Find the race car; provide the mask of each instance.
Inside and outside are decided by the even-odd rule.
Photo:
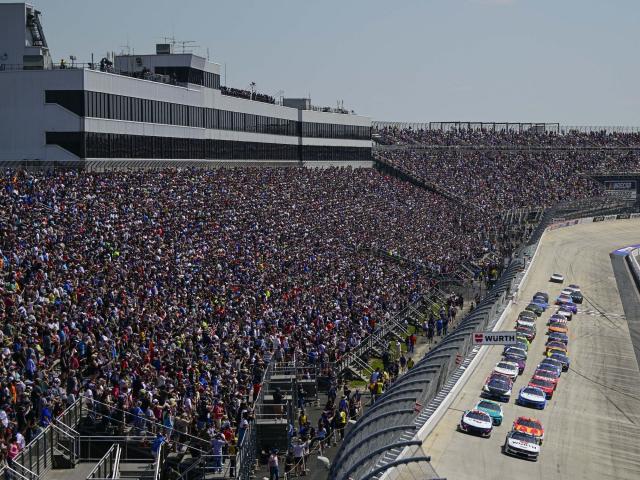
[[[535,370],[532,378],[538,380],[544,380],[550,382],[554,385],[554,389],[557,388],[559,377],[555,369],[548,368],[544,367],[539,367]]]
[[[564,307],[560,307],[552,317],[558,316],[562,317],[567,320],[571,321],[572,319],[573,313],[571,310]]]
[[[538,460],[541,448],[538,439],[532,435],[518,431],[512,430],[507,435],[502,449],[504,454],[517,457],[523,458],[534,461]]]
[[[560,295],[565,295],[570,296],[573,292],[573,290],[567,288],[563,288],[560,293]]]
[[[524,334],[520,333],[516,333],[516,336],[517,342],[521,342],[525,344],[527,348],[527,352],[528,350],[531,342],[529,340]]]
[[[508,355],[512,355],[520,357],[526,360],[528,355],[527,356],[527,351],[523,349],[516,346],[506,346],[503,352],[503,356]]]
[[[551,340],[553,339],[548,339],[545,345],[545,353],[548,356],[550,350],[555,349],[565,353],[567,353],[567,347],[565,343],[559,341]]]
[[[555,283],[563,283],[564,281],[564,276],[561,274],[557,273],[553,273],[551,276],[549,281]]]
[[[516,329],[515,329],[518,334],[522,334],[524,336],[531,342],[535,339],[536,334],[536,330],[535,326],[528,326],[522,325],[518,326],[517,324]]]
[[[568,371],[568,370],[570,366],[570,360],[568,356],[566,354],[558,352],[554,352],[549,355],[549,357],[558,361],[562,364],[562,370],[563,372]]]
[[[574,284],[570,284],[566,287],[569,289],[573,291],[574,292],[581,292],[581,287],[580,289],[579,285]]]
[[[569,295],[565,295],[561,294],[556,299],[556,305],[559,305],[566,308],[574,314],[577,313],[577,306]]]
[[[521,406],[530,407],[540,409],[544,409],[547,403],[546,396],[545,392],[539,388],[535,387],[525,386],[520,389],[518,397],[516,400],[516,403]]]
[[[479,435],[486,438],[490,438],[493,427],[493,422],[492,418],[488,413],[478,410],[468,410],[463,413],[458,427],[460,431],[475,435]]]
[[[483,387],[483,394],[487,397],[503,401],[509,401],[512,391],[513,382],[510,377],[503,375],[494,373],[488,377]]]
[[[513,430],[519,431],[525,433],[532,435],[539,440],[539,444],[541,445],[543,441],[544,437],[544,430],[542,425],[540,421],[534,418],[522,416],[516,419],[513,424]]]
[[[553,341],[556,342],[560,342],[568,346],[569,339],[567,334],[557,332],[553,332],[551,333],[550,333],[547,341],[549,342]]]
[[[568,327],[566,323],[567,322],[553,321],[555,322],[550,322],[548,328],[548,332],[549,334],[553,332],[567,334],[568,332]]]
[[[570,296],[574,303],[578,304],[582,304],[584,298],[581,292],[579,291],[574,291],[574,292],[570,294]]]
[[[536,314],[537,317],[539,317],[544,313],[544,309],[539,305],[536,303],[529,303],[525,309],[525,310],[530,311]]]
[[[551,316],[547,321],[547,325],[551,322],[558,321],[562,322],[566,322],[569,321],[569,320],[565,314],[556,313],[552,315]]]
[[[551,358],[544,358],[537,367],[546,366],[544,367],[555,369],[555,370],[558,374],[558,376],[561,376],[562,370],[562,363],[555,359]]]
[[[533,295],[533,298],[540,297],[544,299],[544,301],[548,303],[549,301],[549,297],[548,293],[539,291]]]
[[[542,297],[538,297],[534,296],[531,302],[531,303],[535,304],[539,306],[544,310],[545,310],[549,307],[549,303]]]
[[[514,362],[504,361],[500,361],[495,365],[493,372],[504,375],[510,377],[514,382],[517,377],[519,373],[519,368],[518,364]]]
[[[523,318],[518,318],[516,321],[516,327],[519,326],[535,327],[535,321],[522,317]]]
[[[516,344],[514,346],[518,348],[520,348],[525,351],[528,352],[529,348],[529,342],[525,340],[526,341],[521,341],[517,340]]]
[[[473,410],[478,410],[488,414],[491,418],[494,426],[500,426],[503,420],[503,413],[502,406],[498,403],[494,401],[490,400],[483,399],[478,401]]]
[[[522,358],[517,356],[506,354],[508,355],[503,355],[503,360],[510,362],[516,363],[518,366],[518,374],[522,374],[526,366],[526,361]]]
[[[555,390],[555,386],[553,382],[540,378],[534,378],[529,381],[528,386],[533,387],[540,388],[546,395],[547,399],[551,399]]]
[[[518,318],[527,319],[534,322],[537,320],[538,316],[533,312],[529,310],[524,310],[519,313]]]

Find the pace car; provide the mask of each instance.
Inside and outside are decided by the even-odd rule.
[[[519,368],[518,364],[514,362],[504,361],[500,361],[495,365],[493,372],[504,375],[510,377],[514,382],[517,377],[519,373]]]
[[[553,382],[540,378],[534,378],[529,381],[528,386],[539,388],[544,391],[544,392],[547,397],[547,399],[551,399],[555,390],[555,385]]]
[[[546,405],[547,401],[545,392],[541,389],[536,387],[525,386],[520,389],[518,397],[515,401],[518,405],[540,409],[544,409]]]
[[[539,443],[542,444],[544,437],[544,430],[542,425],[540,421],[534,418],[522,416],[516,419],[513,424],[513,430],[519,431],[525,433],[532,435],[539,440]]]
[[[493,398],[503,401],[509,401],[512,393],[513,381],[507,376],[494,373],[488,377],[483,387],[483,393],[486,397]]]
[[[494,426],[498,426],[502,424],[503,418],[503,413],[502,406],[497,402],[490,400],[482,399],[475,404],[474,410],[478,410],[488,414],[491,418]]]
[[[466,410],[462,416],[459,425],[459,430],[468,433],[481,436],[486,438],[490,438],[493,427],[493,422],[492,418],[488,413],[478,410]]]
[[[564,281],[564,276],[561,274],[557,273],[553,273],[551,276],[549,281],[555,283],[563,283]]]
[[[507,434],[503,448],[503,453],[509,455],[527,459],[534,461],[537,461],[540,453],[541,447],[537,438],[532,435],[518,431],[512,430]]]

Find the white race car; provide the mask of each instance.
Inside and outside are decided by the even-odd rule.
[[[503,451],[505,454],[527,459],[537,462],[541,448],[538,439],[532,435],[525,433],[512,430],[507,435],[503,447]]]
[[[501,374],[507,376],[511,378],[515,381],[518,376],[519,372],[519,366],[517,363],[508,361],[500,361],[495,365],[493,372]]]
[[[459,424],[459,429],[460,431],[481,436],[486,438],[490,437],[493,427],[493,421],[491,417],[488,413],[478,410],[466,410],[463,414]]]
[[[568,296],[570,297],[573,292],[573,290],[569,288],[563,288],[563,289],[560,293],[560,295]]]
[[[581,292],[580,286],[575,284],[571,284],[567,286],[566,289],[571,290],[571,292],[575,293],[577,292]]]
[[[535,322],[527,319],[522,318],[518,318],[516,322],[516,327],[519,326],[525,326],[533,328],[535,328]]]
[[[557,273],[553,273],[551,276],[549,281],[551,282],[558,283],[563,283],[564,281],[564,276],[561,274]]]

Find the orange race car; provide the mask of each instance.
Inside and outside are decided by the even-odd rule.
[[[559,341],[555,341],[551,340],[546,343],[545,348],[545,354],[548,354],[550,350],[554,349],[557,350],[561,351],[563,353],[567,354],[568,350],[567,346],[563,343]]]
[[[568,332],[568,327],[566,323],[564,322],[553,322],[549,324],[548,331],[549,333],[554,332],[563,333],[567,334]]]
[[[544,430],[542,425],[540,421],[534,418],[522,416],[516,419],[513,424],[513,430],[521,432],[530,434],[537,438],[542,445],[544,437]]]

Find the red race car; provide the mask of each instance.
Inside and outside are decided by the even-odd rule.
[[[545,393],[547,399],[552,399],[555,388],[555,384],[553,382],[543,378],[539,378],[533,377],[528,384],[528,385],[532,387],[536,387],[542,389]]]

